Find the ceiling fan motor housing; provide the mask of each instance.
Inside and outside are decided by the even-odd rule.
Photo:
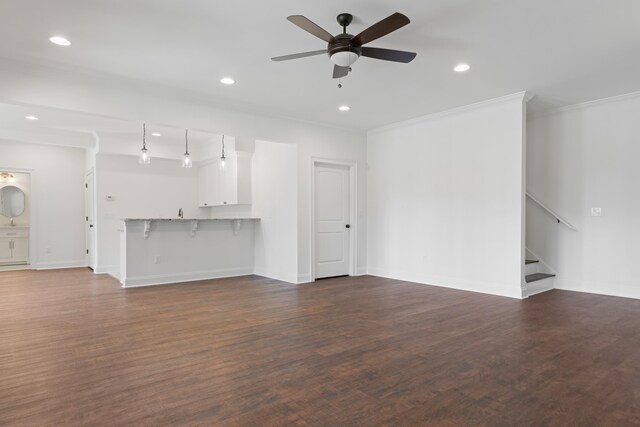
[[[354,63],[361,55],[361,47],[352,44],[351,41],[353,35],[347,33],[343,33],[335,36],[336,41],[328,44],[327,52],[333,63],[338,66],[343,67],[348,67]]]

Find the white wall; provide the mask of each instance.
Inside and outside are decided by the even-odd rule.
[[[253,159],[253,191],[252,216],[260,218],[255,227],[255,274],[293,283],[298,282],[298,164],[298,154],[296,145],[260,141],[256,141]]]
[[[366,268],[366,215],[366,168],[361,166],[366,162],[366,135],[362,132],[340,129],[301,121],[230,109],[210,104],[210,99],[186,99],[183,93],[143,82],[107,77],[101,78],[70,71],[15,62],[0,63],[0,101],[50,107],[131,120],[142,121],[221,134],[233,135],[245,141],[266,140],[298,145],[298,281],[311,281],[310,236],[310,191],[311,157],[358,162],[358,225],[358,251],[357,270],[362,273]]]
[[[570,107],[545,116],[532,117],[528,120],[527,151],[527,188],[543,202],[578,228],[577,232],[571,231],[557,222],[534,203],[527,202],[527,248],[537,255],[557,273],[555,288],[629,297],[640,298],[640,285],[635,267],[640,256],[638,241],[640,234],[640,147],[638,136],[640,132],[640,92],[624,96]],[[591,207],[602,207],[602,217],[591,217]]]
[[[430,284],[520,298],[523,256],[522,230],[523,226],[523,97],[522,93],[371,131],[368,135],[368,204],[367,253],[369,274]]]
[[[118,230],[123,228],[122,218],[178,218],[178,209],[183,208],[184,218],[194,218],[198,215],[197,200],[197,165],[189,169],[182,168],[179,161],[156,158],[152,158],[151,164],[143,166],[139,164],[136,156],[105,154],[98,154],[96,161],[97,238],[98,246],[97,272],[118,275],[119,267],[119,251],[120,239]],[[107,196],[113,196],[112,202],[107,200]]]
[[[30,256],[32,268],[57,268],[82,266],[86,265],[84,221],[84,186],[85,156],[84,149],[24,143],[0,140],[0,170],[22,170],[31,173],[31,205],[33,221],[31,223]]]

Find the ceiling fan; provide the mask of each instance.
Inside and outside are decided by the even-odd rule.
[[[409,63],[416,57],[417,53],[382,48],[366,47],[364,45],[388,34],[410,23],[409,17],[397,12],[369,27],[355,36],[347,33],[347,27],[353,21],[353,15],[346,13],[342,13],[337,16],[337,21],[343,28],[343,33],[334,36],[307,18],[301,15],[293,15],[286,18],[304,30],[328,43],[327,49],[312,51],[270,58],[274,61],[282,61],[318,55],[326,53],[334,64],[333,78],[339,78],[347,76],[351,65],[361,56],[396,62]]]

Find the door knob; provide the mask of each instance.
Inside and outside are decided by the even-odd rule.
[[[349,229],[351,227],[350,224],[346,224],[345,227],[345,228]]]

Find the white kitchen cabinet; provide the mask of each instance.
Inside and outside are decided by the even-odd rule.
[[[5,228],[0,228],[0,265],[28,264],[29,260],[29,233],[27,227],[7,227]]]
[[[251,204],[251,154],[239,152],[235,155],[227,157],[224,168],[222,167],[219,159],[202,164],[198,170],[198,203],[200,207],[246,204]]]
[[[198,171],[198,206],[202,207],[213,206],[213,182],[212,184],[213,176],[213,167],[214,167],[213,163],[207,163],[199,166]]]

